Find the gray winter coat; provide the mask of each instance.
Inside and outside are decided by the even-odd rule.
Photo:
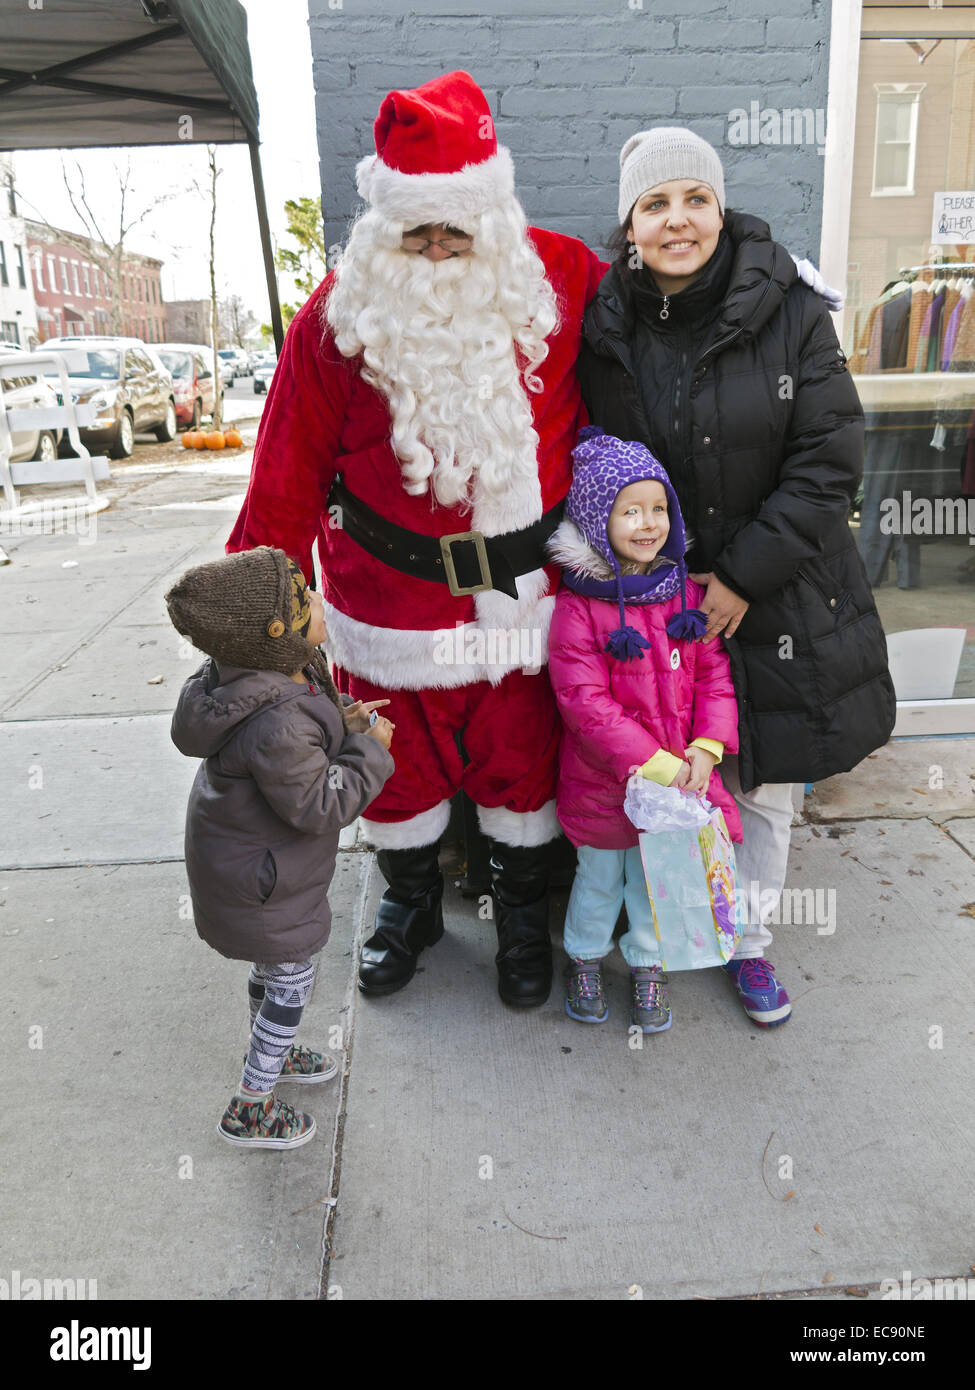
[[[395,767],[391,754],[372,736],[346,733],[339,709],[317,685],[300,684],[277,672],[242,669],[209,660],[184,683],[172,723],[172,742],[187,756],[203,759],[191,790],[186,817],[185,860],[197,930],[201,938],[226,957],[272,964],[307,959],[327,942],[332,918],[326,894],[333,875],[340,829],[351,824],[378,794]]]

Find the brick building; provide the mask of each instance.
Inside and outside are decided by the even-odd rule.
[[[212,311],[210,298],[202,299],[176,300],[167,301],[165,306],[169,336],[167,341],[206,344],[211,343],[211,317]]]
[[[37,317],[28,268],[28,254],[24,220],[19,214],[12,159],[9,154],[0,155],[0,341],[26,348],[32,347],[37,339]]]
[[[104,334],[115,332],[153,342],[167,341],[166,307],[163,300],[160,279],[162,261],[135,253],[125,253],[122,263],[121,288],[122,323],[115,330],[112,325],[112,286],[103,266],[109,251],[91,239],[32,221],[25,221],[40,341],[60,335],[93,333]]]

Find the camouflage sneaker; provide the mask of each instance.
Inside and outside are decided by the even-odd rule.
[[[654,1033],[670,1029],[672,1017],[666,989],[667,977],[659,966],[651,967],[630,967],[633,995],[633,1003],[631,1017],[632,1025],[640,1027],[643,1033]]]
[[[278,1082],[310,1084],[326,1081],[336,1076],[339,1070],[339,1064],[328,1054],[319,1053],[303,1047],[293,1045],[286,1058]]]
[[[606,1021],[609,1012],[602,988],[601,959],[587,960],[571,957],[567,970],[567,991],[565,1005],[567,1014],[578,1021],[596,1024]]]
[[[279,1149],[299,1147],[312,1139],[317,1127],[315,1119],[307,1114],[298,1113],[288,1104],[275,1098],[273,1094],[250,1101],[239,1095],[234,1096],[218,1125],[219,1135],[234,1146]]]
[[[306,1084],[322,1082],[337,1076],[339,1069],[338,1063],[328,1054],[319,1053],[301,1046],[292,1046],[285,1061],[279,1080],[285,1082]]]

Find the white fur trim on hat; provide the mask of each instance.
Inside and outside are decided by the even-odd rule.
[[[385,165],[376,154],[360,160],[356,168],[356,181],[359,194],[388,219],[405,223],[407,228],[427,224],[451,224],[464,231],[474,218],[488,208],[506,201],[514,196],[514,171],[510,151],[499,145],[496,154],[479,163],[466,166],[454,173],[406,174]]]
[[[416,848],[434,843],[443,835],[449,822],[450,812],[450,800],[442,800],[430,809],[406,820],[392,823],[378,822],[362,815],[358,820],[363,839],[371,846],[381,849],[393,849]]]
[[[534,847],[544,845],[557,838],[562,832],[556,813],[556,803],[554,799],[535,812],[515,812],[503,807],[487,808],[477,805],[478,820],[482,833],[488,837],[514,847]]]
[[[565,516],[546,544],[547,553],[563,570],[568,569],[597,580],[605,581],[615,577],[614,572],[606,560],[590,543],[575,524]]]

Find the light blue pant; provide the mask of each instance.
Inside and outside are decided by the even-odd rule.
[[[624,850],[610,850],[581,846],[577,848],[578,865],[572,887],[564,925],[564,948],[569,956],[587,960],[601,959],[611,952],[613,932],[621,907],[626,906],[629,930],[620,938],[619,945],[628,966],[653,966],[661,964],[660,947],[655,934],[639,846]]]

